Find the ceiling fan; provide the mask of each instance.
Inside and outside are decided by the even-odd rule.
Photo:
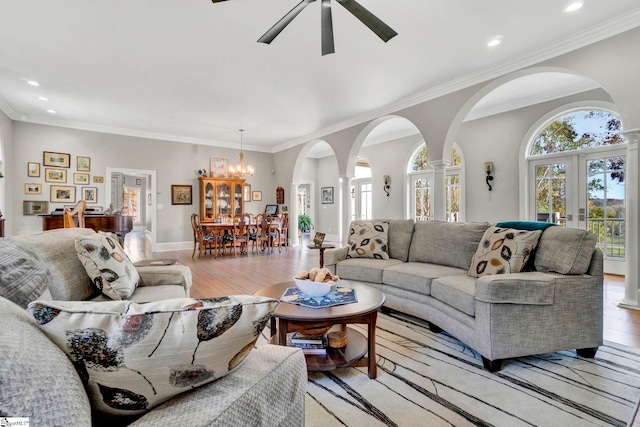
[[[386,43],[398,34],[385,23],[365,8],[354,0],[335,0],[346,9]],[[321,26],[322,48],[322,55],[331,54],[335,52],[331,6],[331,0],[321,0]],[[261,43],[270,44],[286,27],[299,14],[311,3],[317,0],[301,0],[299,4],[292,9],[262,36],[257,41]],[[213,3],[227,0],[212,0]]]

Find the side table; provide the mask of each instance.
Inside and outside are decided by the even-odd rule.
[[[309,249],[318,249],[319,251],[319,260],[320,268],[323,268],[324,264],[324,251],[328,248],[336,248],[335,244],[324,243],[320,246],[317,246],[314,244],[307,245]]]

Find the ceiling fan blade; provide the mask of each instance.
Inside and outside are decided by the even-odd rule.
[[[291,21],[308,5],[317,0],[303,0],[290,11],[279,21],[264,34],[258,41],[259,42],[267,44],[270,44]]]
[[[398,34],[394,30],[361,5],[354,0],[337,0],[337,1],[377,35],[385,42],[396,36]]]
[[[322,44],[322,55],[332,54],[335,52],[334,43],[334,37],[332,21],[331,4],[331,0],[322,0],[321,9],[321,22]]]

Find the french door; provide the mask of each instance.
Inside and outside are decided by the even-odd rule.
[[[360,179],[352,180],[351,201],[351,213],[352,211],[351,219],[364,220],[373,219],[373,198],[372,200],[373,192],[372,178]]]

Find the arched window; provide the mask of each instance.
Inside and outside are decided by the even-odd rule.
[[[530,192],[530,219],[555,223],[562,226],[587,229],[596,235],[607,259],[624,260],[625,208],[625,189],[624,185],[626,141],[621,135],[621,119],[611,112],[595,109],[585,109],[560,116],[549,122],[532,141],[528,155],[530,181],[533,186]]]
[[[434,172],[433,168],[429,163],[428,147],[424,144],[417,151],[411,162],[411,172],[409,173],[410,183],[410,190],[411,210],[412,218],[416,220],[428,220],[433,219],[432,208],[433,201],[432,189]],[[450,165],[446,169],[445,175],[446,199],[446,213],[447,221],[453,222],[462,221],[461,202],[461,171],[462,159],[455,145],[451,152]]]

